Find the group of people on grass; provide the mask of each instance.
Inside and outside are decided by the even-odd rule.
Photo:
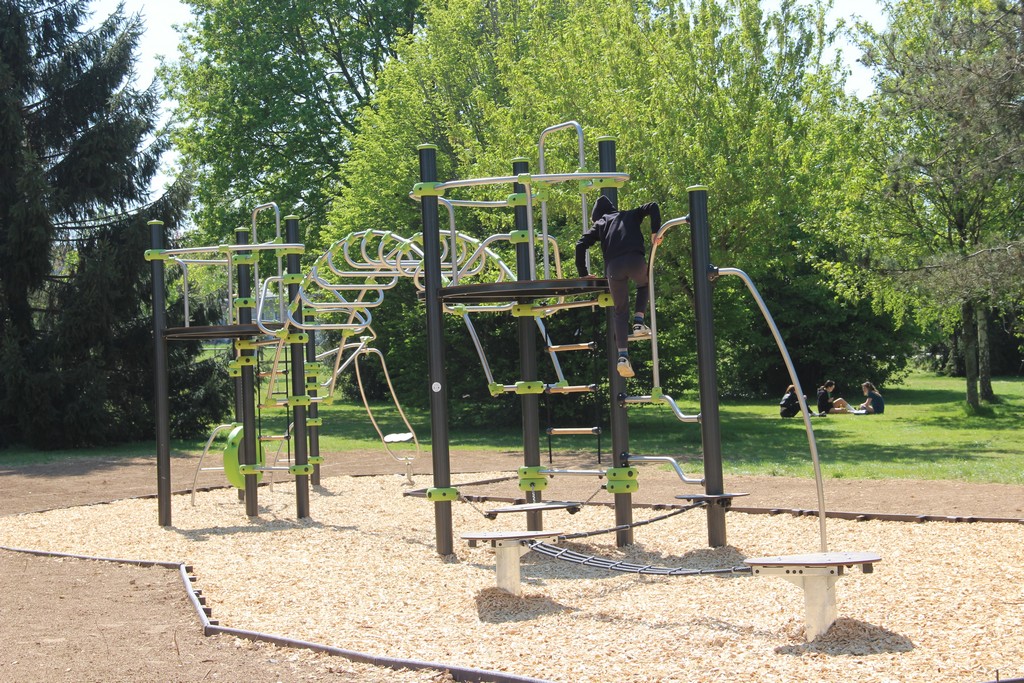
[[[867,381],[861,385],[865,400],[855,408],[846,399],[832,396],[836,383],[832,380],[827,380],[817,389],[817,409],[816,416],[824,417],[830,414],[883,414],[885,409],[885,403],[881,394],[871,382]],[[780,403],[780,417],[792,417],[798,414],[800,410],[800,402],[794,385],[789,385]]]

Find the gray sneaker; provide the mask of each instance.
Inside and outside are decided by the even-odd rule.
[[[619,375],[625,378],[633,377],[635,374],[628,357],[620,356],[617,362],[617,371]]]
[[[643,323],[634,323],[632,327],[632,332],[629,337],[632,339],[636,339],[649,338],[652,334],[650,327]]]

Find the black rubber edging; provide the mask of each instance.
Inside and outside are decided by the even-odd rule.
[[[210,620],[192,584],[192,567],[183,563],[173,562],[100,557],[0,546],[0,550],[27,554],[44,557],[56,557],[124,564],[145,567],[159,567],[178,571],[188,597],[203,627],[203,635],[208,636],[221,633],[254,641],[267,642],[279,646],[306,649],[341,657],[351,661],[397,670],[430,670],[449,673],[456,681],[471,683],[552,683],[547,680],[488,670],[457,666],[440,663],[374,655],[256,631],[219,626]]]

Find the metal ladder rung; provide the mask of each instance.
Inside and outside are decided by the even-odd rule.
[[[559,345],[552,345],[546,348],[546,352],[557,352],[584,351],[592,351],[596,350],[596,342],[587,342],[585,343]]]
[[[549,435],[599,435],[603,432],[600,427],[581,427],[579,428],[547,428],[546,433]]]
[[[597,386],[593,384],[589,385],[577,385],[565,386],[547,385],[545,388],[545,392],[549,394],[589,393],[593,393],[597,391]]]

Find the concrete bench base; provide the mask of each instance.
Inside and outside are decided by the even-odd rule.
[[[835,586],[838,578],[844,575],[844,570],[855,565],[861,565],[863,573],[872,573],[874,563],[881,561],[881,557],[873,553],[843,552],[755,558],[749,558],[743,561],[751,567],[754,575],[779,576],[803,589],[805,606],[805,637],[809,641],[826,632],[837,617]]]
[[[561,536],[564,532],[554,531],[521,532],[469,532],[462,534],[462,539],[468,541],[472,547],[479,541],[488,541],[495,550],[496,560],[497,587],[517,596],[522,595],[521,584],[520,557],[530,551],[525,541]]]

